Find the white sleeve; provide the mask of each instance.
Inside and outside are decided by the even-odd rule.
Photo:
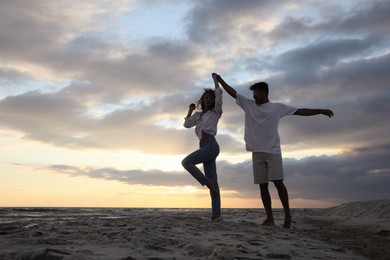
[[[222,89],[218,87],[214,90],[215,94],[215,104],[214,109],[217,113],[221,115],[223,111],[222,110],[222,105],[223,101],[222,100]]]
[[[293,115],[297,110],[297,108],[287,105],[284,104],[280,104],[282,105],[281,108],[280,113],[281,111],[280,117],[282,117],[286,115]]]
[[[248,103],[248,99],[240,94],[238,93],[236,93],[236,104],[242,108],[244,110],[246,110]]]
[[[183,126],[186,128],[190,128],[196,125],[197,117],[198,112],[195,113],[190,117],[183,118],[185,119]]]

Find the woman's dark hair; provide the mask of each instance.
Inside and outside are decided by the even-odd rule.
[[[214,103],[212,107],[214,108],[215,104],[215,96],[216,98],[214,90],[210,89],[204,89],[204,92],[200,98],[197,103],[197,108],[201,107],[200,108],[203,112],[204,110],[204,102],[203,100],[205,95],[208,93],[212,95],[214,99]]]

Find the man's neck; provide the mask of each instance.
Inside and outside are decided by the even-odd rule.
[[[254,101],[257,103],[255,104],[259,106],[270,102],[268,99],[267,100],[259,102],[258,101]]]

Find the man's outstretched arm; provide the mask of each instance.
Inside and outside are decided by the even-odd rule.
[[[330,118],[334,116],[334,114],[332,110],[326,109],[317,109],[299,108],[301,109],[297,109],[297,110],[294,114],[294,115],[307,116],[319,115],[320,114],[328,116]]]
[[[218,81],[225,90],[229,95],[236,99],[237,95],[236,90],[234,89],[225,82],[220,75],[217,75],[217,79]]]

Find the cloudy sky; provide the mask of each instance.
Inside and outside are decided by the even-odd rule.
[[[205,87],[213,87],[211,72],[217,72],[241,94],[250,97],[249,86],[258,81],[267,81],[270,86],[270,99],[297,107],[330,108],[336,113],[333,119],[322,116],[305,117],[289,116],[282,119],[279,128],[284,159],[285,179],[292,207],[325,207],[356,200],[390,199],[390,123],[389,119],[390,107],[390,2],[385,0],[359,1],[317,0],[313,1],[231,0],[133,0],[45,1],[1,0],[0,5],[0,169],[0,206],[88,206],[121,207],[210,207],[207,189],[199,185],[181,166],[181,159],[198,147],[198,142],[193,129],[186,129],[182,126],[189,104],[197,100]],[[229,95],[224,93],[224,113],[220,121],[217,139],[222,149],[217,161],[223,207],[261,207],[258,186],[254,185],[251,168],[251,154],[245,151],[243,140],[243,112]],[[271,186],[274,206],[281,207],[275,189]]]

